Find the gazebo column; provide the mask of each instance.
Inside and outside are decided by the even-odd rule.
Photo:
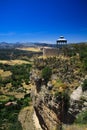
[[[67,40],[63,38],[65,37],[61,36],[60,37],[57,41],[57,46],[58,48],[62,48],[62,47],[67,45]]]

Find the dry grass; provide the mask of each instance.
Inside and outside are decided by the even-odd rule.
[[[26,82],[22,83],[24,89],[30,90],[31,88],[31,86],[30,85],[26,85],[25,83]]]
[[[67,85],[66,87],[66,84],[62,83],[61,80],[57,79],[59,80],[52,80],[52,83],[54,87],[53,88],[54,91],[58,91],[57,90],[60,92],[62,92],[65,88],[66,90]]]
[[[9,100],[9,97],[4,95],[1,95],[0,98],[0,102],[7,101]]]
[[[17,92],[5,92],[5,90],[3,94],[10,95],[11,95],[17,98],[17,99],[24,98],[25,93]]]
[[[0,93],[4,94],[5,95],[10,95],[15,97],[19,99],[22,98],[24,98],[25,93],[24,92],[20,93],[22,92],[11,91],[10,93],[9,88],[13,87],[11,85],[10,83],[10,86],[6,87],[8,86],[4,87],[0,87]]]
[[[36,47],[26,47],[22,48],[18,48],[16,49],[22,50],[35,52],[41,52],[40,48],[38,47],[34,48]]]
[[[68,125],[64,126],[63,130],[87,130],[87,125],[69,125],[67,126]]]
[[[0,60],[0,63],[5,64],[12,65],[19,64],[17,65],[26,64],[30,64],[30,62],[23,60],[8,60],[10,61],[6,60]]]
[[[0,70],[0,76],[4,79],[12,75],[13,74],[9,71],[5,71],[1,69]]]

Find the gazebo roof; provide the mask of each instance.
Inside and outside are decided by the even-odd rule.
[[[67,42],[67,40],[63,37],[65,36],[60,36],[60,38],[56,40],[59,42]]]

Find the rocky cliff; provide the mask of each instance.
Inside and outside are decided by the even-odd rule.
[[[80,62],[77,56],[77,59],[64,59],[50,58],[43,60],[45,59],[37,59],[37,61],[35,61],[34,66],[31,73],[30,80],[32,87],[31,95],[33,102],[33,106],[37,116],[40,124],[43,130],[62,130],[62,125],[65,124],[69,124],[73,123],[77,116],[77,114],[85,110],[87,110],[87,102],[86,98],[87,96],[87,92],[82,92],[82,90],[81,86],[80,86],[86,77],[80,70]],[[45,82],[45,81],[41,75],[42,71],[46,64],[48,66],[52,69],[52,74],[48,82]]]

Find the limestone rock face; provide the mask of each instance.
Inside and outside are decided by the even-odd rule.
[[[79,113],[87,110],[87,91],[83,92],[82,89],[81,85],[83,84],[81,84],[77,89],[73,91],[70,97],[70,103],[69,114],[70,112],[72,116],[73,115],[76,119],[77,115],[78,113],[79,115]]]
[[[87,92],[82,92],[82,89],[81,82],[83,82],[85,74],[79,72],[80,69],[78,65],[78,60],[71,59],[65,58],[67,59],[61,58],[48,58],[47,60],[45,59],[39,59],[35,61],[34,69],[33,70],[31,75],[30,80],[32,86],[31,95],[33,103],[33,106],[39,121],[42,130],[61,130],[62,128],[62,124],[69,124],[73,123],[76,118],[77,114],[78,114],[83,111],[87,110]],[[52,74],[50,79],[47,83],[47,84],[45,83],[43,78],[41,78],[41,72],[45,65],[49,66],[52,70]],[[69,105],[67,102],[67,92],[69,95]],[[63,94],[66,94],[64,98],[63,96],[64,96]],[[61,96],[62,95],[62,98]]]
[[[32,81],[34,81],[33,84],[31,95],[33,102],[33,106],[37,116],[40,124],[43,130],[61,130],[61,122],[63,118],[64,115],[61,113],[64,113],[64,104],[61,99],[60,101],[59,99],[59,101],[50,93],[48,92],[50,91],[46,85],[43,85],[43,82],[41,86],[42,79],[41,81],[41,79],[37,79],[37,81],[35,77],[35,80]],[[39,92],[38,90],[37,88],[39,88]]]
[[[50,101],[48,104],[49,96],[50,95],[46,95],[46,97],[44,93],[38,93],[41,95],[37,95],[35,96],[36,98],[34,100],[33,105],[37,116],[39,120],[39,122],[43,130],[53,130],[58,126],[56,125],[60,123],[60,122],[55,112],[53,112],[55,111],[51,109],[53,108],[50,108],[51,103],[52,105],[54,105],[52,101],[52,103]]]
[[[71,99],[74,100],[80,100],[82,93],[82,87],[80,86],[74,91],[73,92],[71,95]]]
[[[87,110],[87,102],[86,98],[87,96],[87,92],[82,92],[81,84],[76,90],[75,89],[72,93],[70,97],[70,105],[68,111],[66,110],[67,106],[66,104],[59,96],[55,97],[50,92],[51,88],[52,90],[52,85],[49,81],[47,85],[43,84],[43,80],[39,77],[37,78],[33,78],[33,82],[31,95],[33,102],[33,106],[37,117],[39,121],[40,127],[41,125],[42,130],[61,130],[62,126],[61,127],[62,123],[66,124],[70,124],[73,123],[76,118],[77,114],[83,111]],[[85,99],[84,100],[82,99],[81,98],[81,97]]]

